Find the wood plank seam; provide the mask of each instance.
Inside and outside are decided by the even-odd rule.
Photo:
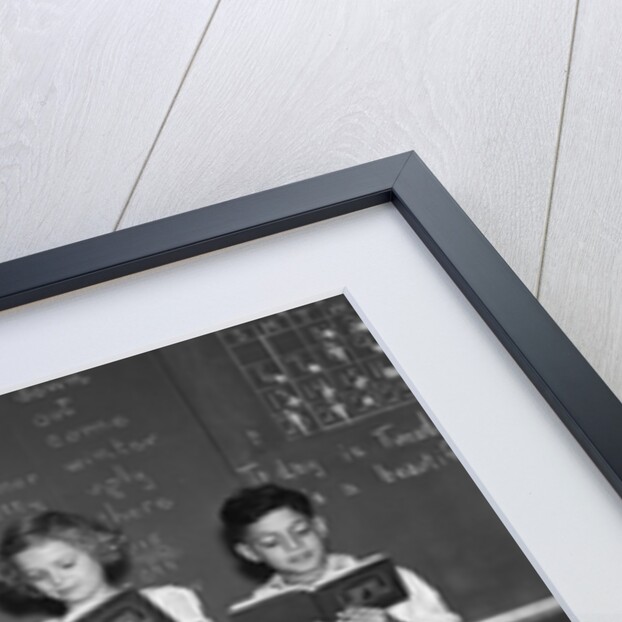
[[[112,231],[117,231],[122,221],[131,200],[140,181],[161,134],[169,118],[175,104],[192,67],[209,29],[218,10],[221,0],[217,0],[213,10],[207,21],[196,46],[190,58],[188,65],[183,73],[179,84],[166,111],[152,143],[145,157],[145,159],[131,188],[123,207],[120,212]]]
[[[550,188],[546,209],[545,219],[543,228],[542,243],[540,254],[540,262],[537,274],[534,294],[539,301],[544,267],[552,205],[554,195],[560,149],[566,109],[568,90],[578,20],[580,0],[576,0],[575,9],[571,34],[566,74],[563,91],[558,131],[556,141]]]

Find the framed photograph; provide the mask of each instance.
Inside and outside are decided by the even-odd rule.
[[[132,581],[140,587],[175,583],[197,591],[210,618],[226,620],[228,606],[254,592],[267,568],[248,566],[226,546],[218,516],[223,503],[241,486],[259,487],[270,482],[306,494],[329,528],[325,545],[332,555],[385,554],[435,592],[448,612],[465,620],[615,620],[622,614],[617,580],[622,549],[622,405],[419,159],[411,152],[0,264],[0,466],[0,529],[33,513],[54,509],[86,514],[127,532],[134,564]],[[8,600],[0,614],[12,622],[25,613]]]

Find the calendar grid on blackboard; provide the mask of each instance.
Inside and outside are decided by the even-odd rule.
[[[219,332],[219,337],[234,364],[259,398],[287,440],[294,440],[353,423],[362,418],[380,414],[389,408],[415,401],[414,397],[367,328],[351,307],[341,297],[318,302]]]

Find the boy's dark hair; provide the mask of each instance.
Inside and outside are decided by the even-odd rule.
[[[301,491],[284,487],[271,483],[261,485],[243,488],[225,500],[220,511],[220,518],[224,528],[226,538],[230,545],[234,545],[244,540],[248,527],[253,524],[272,511],[284,508],[288,508],[311,519],[315,516],[315,510],[309,497]]]
[[[37,599],[45,598],[38,590],[30,585],[15,562],[15,556],[33,546],[41,545],[47,541],[56,540],[64,542],[79,549],[88,554],[103,567],[105,578],[112,584],[118,583],[125,575],[129,568],[129,558],[125,536],[120,532],[94,520],[75,514],[57,511],[46,511],[37,514],[24,516],[8,526],[4,531],[0,543],[0,581],[3,589],[17,596]]]

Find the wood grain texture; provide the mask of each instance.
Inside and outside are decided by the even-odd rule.
[[[614,0],[580,3],[567,100],[542,278],[541,302],[618,396],[622,399],[622,129],[620,111],[622,107],[622,48],[619,41],[622,28],[622,5]]]
[[[533,288],[537,278],[573,20],[574,0],[457,2],[449,0],[410,1],[358,0],[305,2],[223,0],[120,225],[124,227],[414,148],[527,284]]]
[[[180,4],[157,0],[129,0],[125,2],[8,0],[0,4],[0,261],[9,259],[113,230],[215,6],[215,0],[188,0]]]

